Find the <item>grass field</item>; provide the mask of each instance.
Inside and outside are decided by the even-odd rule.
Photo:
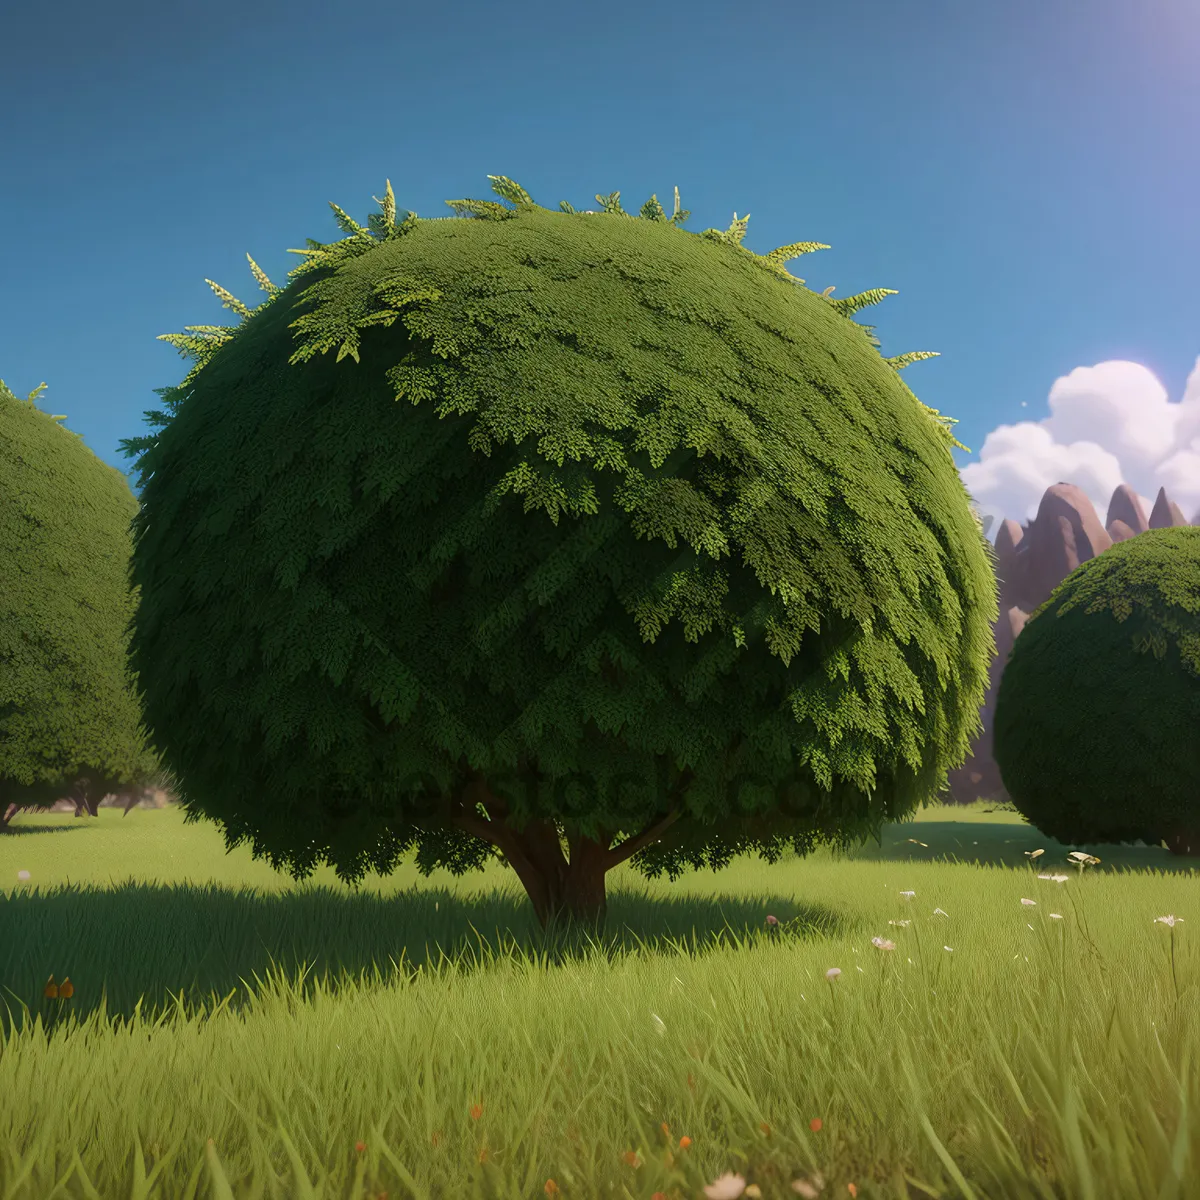
[[[1012,812],[927,808],[915,823],[885,827],[881,846],[766,864],[752,855],[722,870],[648,882],[626,866],[611,873],[607,933],[586,948],[545,942],[512,873],[497,863],[481,874],[421,878],[410,864],[353,892],[326,870],[299,885],[239,850],[228,856],[215,825],[184,826],[179,810],[103,810],[97,819],[22,812],[0,844],[0,1200],[64,1197],[580,1197],[1048,1197],[1126,1200],[1200,1197],[1197,956],[1192,945],[1200,882],[1188,864],[1152,847],[1084,847],[1103,861],[1081,868]],[[43,995],[51,974],[71,995]]]

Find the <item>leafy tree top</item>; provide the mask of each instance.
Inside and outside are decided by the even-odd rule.
[[[1155,843],[1186,820],[1200,833],[1196,797],[1200,781],[1200,577],[1200,527],[1179,527],[1146,531],[1114,545],[1072,572],[1030,617],[1015,644],[1000,682],[995,715],[995,754],[1006,787],[1018,808],[1042,831],[1072,843],[1131,840],[1142,836]]]
[[[860,836],[934,792],[977,730],[997,600],[986,546],[951,457],[948,424],[915,398],[851,314],[888,293],[881,289],[839,302],[805,289],[783,263],[820,245],[800,242],[760,257],[742,246],[746,217],[724,231],[688,234],[652,200],[637,220],[603,196],[604,213],[551,212],[501,176],[492,185],[504,201],[451,201],[469,219],[397,219],[391,187],[366,229],[334,207],[348,238],[329,247],[312,242],[291,286],[278,290],[251,264],[270,297],[253,312],[220,291],[243,325],[197,328],[172,340],[198,364],[152,420],[159,434],[127,443],[144,479],[133,565],[143,595],[131,646],[146,692],[147,713],[189,804],[294,872],[328,858],[350,879],[417,840],[425,863],[465,864],[497,831],[499,775],[515,780],[502,808],[512,828],[545,819],[605,846],[623,833],[644,870],[826,836]],[[750,770],[757,781],[731,798],[730,781]],[[787,812],[775,792],[795,777]],[[661,771],[671,780],[658,795],[648,785]],[[646,782],[618,794],[616,779]]]
[[[330,203],[337,224],[348,237],[330,245],[306,238],[307,248],[288,251],[305,256],[307,260],[288,274],[299,278],[321,267],[334,267],[375,247],[378,243],[402,236],[420,223],[451,218],[418,218],[415,213],[398,214],[393,190],[388,179],[379,212],[369,216],[366,228],[357,223],[336,204]],[[198,371],[218,348],[235,335],[241,326],[205,326],[187,326],[185,333],[159,335],[196,364],[179,385],[154,391],[163,397],[169,411],[154,410],[144,413],[149,425],[163,428],[177,409]],[[787,271],[786,263],[803,254],[830,247],[818,242],[791,243],[759,256],[742,244],[750,214],[738,219],[736,212],[728,230],[707,229],[700,236],[734,246],[774,273],[799,286],[806,282]],[[512,205],[482,200],[446,201],[459,215],[494,221],[507,220],[530,208],[548,212],[532,202],[525,190],[505,176],[489,176],[494,192]],[[215,282],[206,280],[213,292],[244,322],[274,299],[284,290],[272,282],[248,253],[250,271],[268,297],[253,310]],[[877,288],[845,298],[832,299],[833,286],[820,294],[837,311],[848,317],[896,293],[894,289]],[[655,194],[640,210],[640,218],[681,227],[691,213],[680,206],[679,190],[676,186],[673,215],[668,218]],[[579,213],[566,201],[560,202],[560,212],[586,216],[609,214],[625,217],[619,191],[595,197],[602,206],[600,213],[589,210]],[[155,434],[120,441],[121,449],[129,457],[140,456],[155,443]],[[936,351],[912,351],[885,359],[895,370],[938,355]],[[948,432],[956,421],[921,403],[921,408],[943,428],[952,446],[969,451]],[[357,341],[352,334],[339,348],[339,359],[347,354],[357,358]],[[871,326],[861,326],[872,345],[880,345]]]
[[[123,474],[99,460],[76,434],[55,423],[66,418],[41,412],[35,402],[45,383],[23,400],[0,381],[0,579],[0,802],[42,798],[85,773],[115,783],[135,782],[154,767],[140,727],[140,710],[127,663],[128,627],[134,604],[127,575],[132,543],[129,525],[138,507]]]
[[[1132,653],[1151,653],[1155,659],[1164,660],[1171,652],[1183,674],[1200,679],[1200,528],[1188,526],[1148,531],[1112,545],[1107,551],[1077,568],[1029,618],[1047,616],[1040,629],[1048,637],[1061,636],[1068,627],[1084,636],[1109,617],[1118,636],[1124,636]],[[1096,663],[1098,673],[1123,671],[1120,661]]]

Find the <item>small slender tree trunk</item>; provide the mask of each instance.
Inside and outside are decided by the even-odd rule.
[[[90,774],[83,774],[72,783],[70,795],[76,806],[75,816],[98,817],[98,809],[107,792],[107,779],[103,777],[96,777]]]
[[[75,805],[75,817],[86,815],[96,815],[89,801],[87,782],[82,779],[76,779],[71,786],[69,794]]]
[[[1200,826],[1189,829],[1176,829],[1169,833],[1164,840],[1170,853],[1180,856],[1191,856],[1200,855]]]

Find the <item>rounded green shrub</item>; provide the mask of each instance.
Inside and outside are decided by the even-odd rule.
[[[130,525],[138,505],[123,474],[99,460],[80,439],[35,405],[40,386],[26,399],[17,398],[0,380],[0,820],[12,806],[48,805],[81,782],[94,801],[109,792],[148,782],[158,765],[146,742],[137,695],[128,660],[129,624],[136,602],[128,577],[132,541]]]
[[[269,299],[253,311],[212,285],[243,324],[169,338],[198,363],[152,419],[161,432],[129,443],[145,479],[132,565],[142,596],[131,641],[150,724],[188,809],[300,877],[325,860],[346,880],[389,869],[416,842],[420,869],[477,867],[496,852],[517,871],[539,913],[603,910],[603,872],[630,857],[647,872],[813,845],[817,837],[860,839],[934,795],[977,731],[997,607],[987,546],[953,462],[947,422],[914,398],[896,371],[925,353],[883,359],[853,312],[890,294],[883,288],[841,301],[805,289],[783,263],[821,245],[801,242],[760,256],[740,245],[747,221],[692,235],[653,199],[633,218],[612,193],[599,213],[545,210],[509,179],[492,177],[502,201],[449,201],[464,218],[397,218],[391,187],[366,229],[332,206],[347,238],[328,247],[311,241],[292,285],[279,290],[250,262]]]
[[[1016,640],[998,689],[994,723],[995,755],[1004,785],[1018,810],[1044,834],[1070,844],[1164,840],[1176,852],[1200,852],[1200,527],[1149,530],[1114,546],[1075,569],[1034,613]]]

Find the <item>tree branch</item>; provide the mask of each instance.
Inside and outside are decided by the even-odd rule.
[[[450,799],[450,822],[454,827],[478,837],[502,850],[511,858],[510,848],[514,845],[513,831],[503,824],[503,804],[488,790],[482,772],[469,772],[465,784],[453,792]],[[481,817],[476,810],[477,804],[483,804],[490,818]]]
[[[610,850],[607,862],[608,869],[612,869],[624,862],[646,846],[659,840],[662,834],[683,815],[681,809],[675,809],[641,832]]]
[[[466,782],[451,798],[450,823],[462,831],[480,838],[501,851],[522,880],[531,872],[556,874],[569,865],[566,859],[552,853],[557,846],[557,834],[550,843],[546,821],[533,821],[523,838],[506,824],[507,807],[500,798],[492,794],[481,771],[468,771]],[[613,835],[603,838],[605,870],[620,865],[646,846],[656,842],[683,814],[678,802],[695,777],[691,767],[682,772],[668,799],[672,809],[638,833],[611,849],[608,844]],[[570,862],[574,863],[581,848],[581,840],[577,830],[567,830]],[[475,809],[480,803],[488,814],[488,819],[481,817]]]
[[[502,799],[491,792],[485,773],[463,768],[463,785],[454,790],[450,805],[450,822],[452,826],[482,839],[498,849],[521,881],[544,927],[559,902],[568,865],[562,851],[557,827],[553,820],[534,818],[529,820],[519,832],[508,824],[509,809]],[[479,804],[487,811],[488,818],[481,817],[477,811]]]
[[[676,806],[639,833],[610,850],[606,866],[610,869],[624,862],[646,846],[659,840],[664,832],[683,815],[682,810]],[[689,767],[681,775],[671,792],[670,801],[676,805],[694,779],[694,771]]]

